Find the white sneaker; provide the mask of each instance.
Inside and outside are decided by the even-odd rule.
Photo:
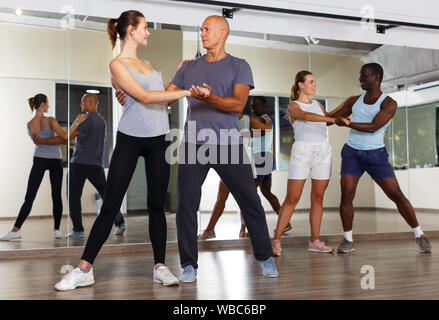
[[[87,273],[83,272],[77,267],[63,277],[60,282],[58,282],[55,286],[56,289],[62,291],[75,289],[77,287],[82,287],[91,285],[95,283],[93,273],[93,268]]]
[[[4,236],[0,237],[0,241],[8,241],[21,240],[21,234],[19,230],[14,232],[14,231],[11,230],[6,234]]]
[[[55,239],[59,239],[62,238],[62,234],[60,230],[55,230],[54,233],[54,237]]]
[[[154,268],[153,275],[153,281],[156,283],[160,283],[166,286],[178,285],[179,283],[178,279],[172,274],[168,267],[164,266],[165,265],[161,265],[159,266]]]

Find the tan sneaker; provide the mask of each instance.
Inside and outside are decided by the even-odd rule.
[[[334,248],[328,247],[324,245],[326,244],[318,239],[313,242],[309,242],[308,245],[308,251],[314,252],[325,253],[332,253],[334,250]]]

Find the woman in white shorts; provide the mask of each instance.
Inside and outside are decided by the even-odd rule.
[[[313,74],[308,71],[301,71],[296,75],[295,82],[292,88],[290,103],[288,107],[288,116],[293,128],[295,141],[292,146],[288,176],[287,195],[280,210],[276,229],[272,244],[274,255],[280,256],[280,238],[285,227],[289,222],[295,207],[300,199],[306,179],[310,177],[312,182],[311,193],[310,223],[311,227],[311,238],[308,244],[308,250],[315,252],[334,252],[333,248],[328,247],[319,240],[319,234],[323,211],[323,199],[331,174],[331,165],[332,149],[328,141],[327,124],[335,124],[335,119],[323,107],[317,100],[311,100],[310,96],[315,95],[316,91],[316,83]]]

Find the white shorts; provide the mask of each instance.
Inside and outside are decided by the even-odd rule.
[[[314,143],[295,141],[292,146],[288,175],[288,179],[294,179],[301,180],[306,179],[311,175],[311,179],[322,180],[327,180],[331,177],[332,155],[332,150],[331,146],[328,142]]]

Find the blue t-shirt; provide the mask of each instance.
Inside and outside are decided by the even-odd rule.
[[[78,126],[78,130],[79,134],[76,138],[76,146],[71,161],[73,163],[103,166],[103,157],[106,134],[106,123],[103,117],[96,112],[89,112],[87,119]]]
[[[212,93],[219,96],[230,97],[234,97],[234,85],[239,84],[249,85],[252,90],[254,87],[252,73],[249,64],[243,59],[239,59],[228,54],[225,58],[215,62],[207,62],[203,56],[193,61],[188,62],[179,69],[171,82],[180,89],[187,90],[193,85],[203,87],[204,82],[212,87]],[[184,141],[199,144],[220,144],[222,145],[242,143],[242,139],[239,133],[238,124],[238,113],[223,111],[205,102],[191,97],[187,97],[188,105],[187,119],[184,128]]]

